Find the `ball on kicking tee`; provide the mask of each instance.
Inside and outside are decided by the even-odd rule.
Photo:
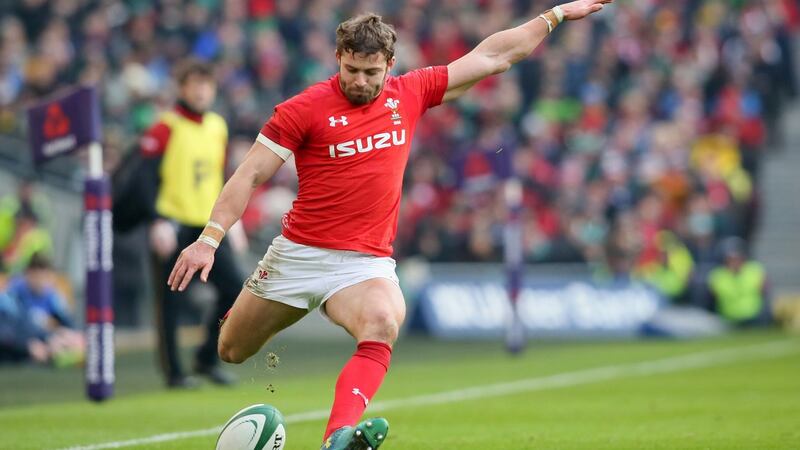
[[[245,408],[235,414],[224,426],[217,440],[216,450],[283,450],[286,439],[285,425],[282,414],[273,406],[262,404],[256,404]]]

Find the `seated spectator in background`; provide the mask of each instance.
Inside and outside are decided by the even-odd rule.
[[[64,366],[77,363],[83,359],[84,343],[82,335],[75,327],[74,322],[67,309],[64,298],[55,290],[53,277],[54,276],[50,260],[41,254],[34,254],[23,274],[17,275],[9,280],[6,293],[11,303],[7,299],[7,314],[13,319],[9,321],[21,333],[16,341],[16,348],[20,350],[23,341],[28,351],[26,355],[36,362],[50,362],[57,366]]]
[[[599,283],[629,282],[633,269],[640,256],[642,243],[641,236],[637,231],[639,226],[638,217],[629,211],[620,213],[615,220],[609,232],[603,247],[603,258],[601,264],[596,264],[593,273],[594,280]]]
[[[9,273],[17,273],[24,269],[30,262],[34,254],[43,254],[52,252],[52,239],[48,231],[41,226],[32,211],[25,209],[21,209],[15,217],[14,231],[8,244],[0,250],[0,254],[2,265]]]
[[[714,215],[708,195],[702,192],[697,192],[688,199],[684,217],[679,225],[681,236],[686,243],[687,247],[694,261],[695,265],[691,278],[689,290],[687,297],[688,303],[706,310],[713,311],[712,300],[707,288],[707,281],[709,274],[719,263],[719,258],[715,236],[716,217]]]
[[[703,136],[697,140],[691,155],[692,167],[696,169],[701,184],[708,197],[712,210],[719,221],[719,231],[723,236],[734,235],[750,239],[757,219],[754,215],[757,211],[753,202],[755,201],[753,183],[749,174],[742,168],[741,153],[736,141],[729,136],[718,134]]]
[[[710,272],[708,279],[708,285],[715,302],[715,309],[723,318],[735,324],[743,326],[766,325],[772,321],[766,274],[763,266],[757,261],[748,259],[745,242],[737,237],[730,237],[720,242],[720,248],[724,263]]]
[[[783,110],[798,93],[795,58],[800,28],[797,0],[725,1],[616,1],[615,13],[559,31],[560,38],[549,42],[548,58],[529,57],[515,65],[516,76],[483,81],[460,100],[433,109],[419,125],[416,144],[410,151],[395,259],[418,255],[433,262],[502,260],[502,216],[474,207],[472,187],[483,184],[483,196],[499,195],[509,168],[491,161],[513,158],[513,173],[524,181],[525,258],[529,263],[594,262],[601,260],[614,218],[604,213],[636,209],[643,261],[659,259],[654,236],[662,229],[680,233],[695,258],[694,274],[687,297],[694,305],[709,306],[706,278],[717,261],[708,259],[722,237],[737,235],[751,245],[760,220],[760,167],[772,142],[780,142]],[[0,2],[0,133],[22,136],[25,104],[70,83],[94,84],[101,95],[106,150],[134,141],[175,100],[170,75],[174,62],[190,56],[215,62],[219,93],[213,107],[231,124],[228,167],[249,149],[252,132],[283,98],[297,93],[312,81],[337,71],[328,58],[336,43],[326,33],[351,6],[365,4],[396,23],[403,38],[395,74],[459,57],[496,28],[541,2],[459,1],[331,2],[332,8],[317,8],[319,2],[225,1],[49,2],[37,0],[37,4],[78,4],[82,7],[45,7],[33,22],[18,15],[16,2]],[[297,189],[290,169],[284,179],[262,187],[242,219],[256,247],[266,247]],[[26,187],[7,196],[13,213],[0,198],[0,263],[12,256],[11,269],[23,270],[31,250],[4,257]],[[133,206],[138,193],[132,191],[114,214],[115,227],[137,224],[144,215]],[[49,224],[45,209],[33,201],[38,224]],[[108,47],[108,42],[126,42],[134,29],[137,44]],[[230,15],[230,6],[241,2],[256,6]],[[611,247],[612,259],[624,256],[627,250]],[[138,173],[127,159],[122,165],[129,175]],[[691,236],[679,227],[689,221]],[[118,14],[107,14],[108,2]],[[181,13],[190,2],[192,14]]]
[[[655,241],[657,252],[655,258],[645,259],[641,257],[634,271],[636,277],[650,284],[670,301],[675,302],[681,301],[688,287],[694,264],[691,254],[683,243],[672,233],[668,231],[658,231]]]
[[[0,201],[0,267],[12,273],[18,272],[25,268],[32,256],[36,253],[49,253],[52,249],[52,238],[43,223],[46,206],[45,200],[37,195],[31,182],[23,181],[15,194],[6,195]]]
[[[28,317],[22,313],[16,300],[12,298],[4,292],[0,292],[0,364],[8,362],[19,362],[29,360],[38,363],[46,363],[49,358],[49,351],[46,343],[39,339],[34,332],[34,328]]]

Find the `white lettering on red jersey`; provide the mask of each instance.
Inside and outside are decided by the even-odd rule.
[[[294,153],[299,182],[298,195],[291,210],[282,220],[284,237],[299,243],[324,248],[356,251],[381,256],[390,256],[397,228],[403,176],[417,122],[427,109],[439,105],[442,101],[448,82],[446,65],[412,71],[399,77],[388,76],[381,94],[367,105],[353,105],[345,96],[340,87],[338,74],[326,81],[318,83],[277,106],[273,115],[261,130],[258,140],[285,159]]]

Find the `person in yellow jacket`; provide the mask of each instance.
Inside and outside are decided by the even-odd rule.
[[[719,244],[724,263],[711,271],[708,277],[708,287],[714,299],[717,312],[725,319],[732,323],[739,325],[765,325],[771,322],[766,271],[761,263],[747,258],[744,241],[736,236],[724,240]]]
[[[178,83],[178,101],[173,109],[162,114],[159,121],[148,130],[139,142],[142,164],[139,175],[143,186],[144,207],[149,225],[150,250],[152,254],[161,363],[168,387],[189,388],[197,385],[197,381],[183,370],[179,356],[177,337],[178,320],[182,302],[186,302],[186,293],[167,289],[166,279],[182,248],[197,240],[208,220],[215,201],[223,186],[228,135],[226,122],[221,116],[209,110],[216,96],[216,84],[211,64],[190,58],[178,65],[175,77]],[[219,321],[231,306],[238,295],[244,276],[239,270],[231,246],[223,242],[216,254],[217,262],[207,278],[218,292],[216,310],[207,324],[207,338],[195,355],[194,372],[208,377],[216,384],[231,384],[235,379],[219,367],[217,351]]]
[[[0,198],[0,271],[6,271],[12,273],[21,273],[35,253],[52,255],[53,250],[53,241],[50,231],[46,228],[47,210],[47,200],[36,192],[33,183],[29,180],[21,180],[17,192],[6,195]]]
[[[690,252],[677,236],[668,231],[663,230],[658,232],[656,239],[660,257],[656,260],[638,264],[634,271],[634,277],[651,285],[665,297],[673,302],[681,300],[687,289],[694,266],[694,262]]]

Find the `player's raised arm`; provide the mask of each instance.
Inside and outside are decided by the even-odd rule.
[[[244,160],[224,186],[213,208],[209,224],[203,234],[198,240],[182,251],[167,281],[172,290],[185,290],[195,273],[201,271],[200,280],[206,281],[214,261],[214,253],[223,235],[242,215],[255,188],[272,177],[285,160],[260,142],[256,141],[247,154]]]
[[[443,101],[453,100],[459,97],[479,81],[489,76],[507,71],[512,65],[528,56],[554,28],[564,20],[578,20],[602,9],[604,4],[610,3],[614,0],[579,0],[557,6],[520,26],[495,33],[484,40],[469,53],[448,65],[448,85]]]

